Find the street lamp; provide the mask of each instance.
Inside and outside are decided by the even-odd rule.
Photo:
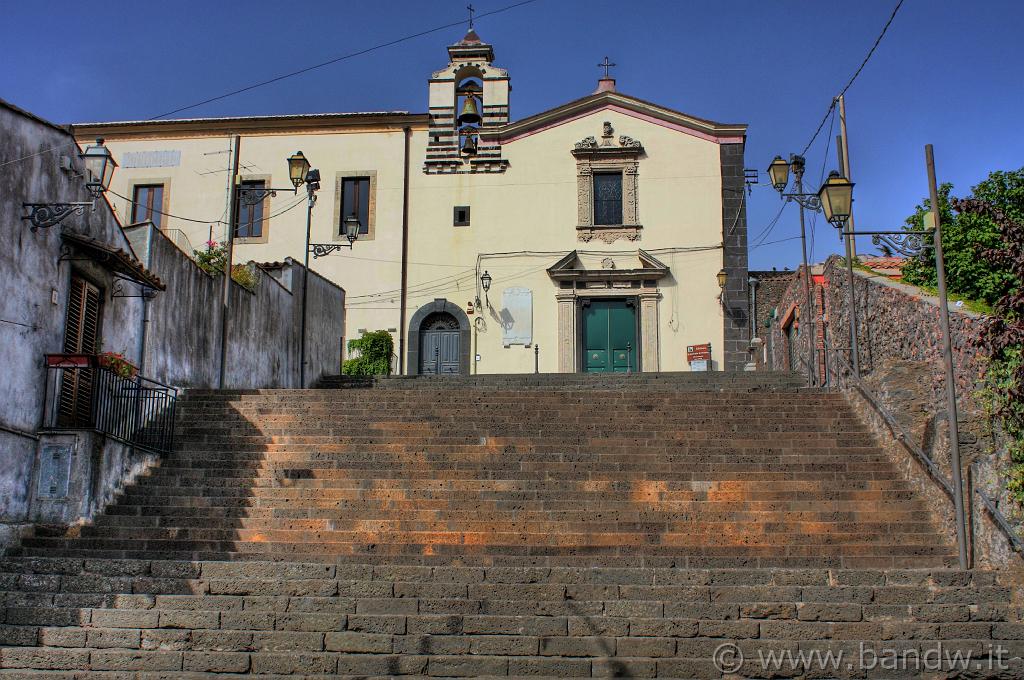
[[[298,151],[287,159],[289,170],[289,176],[296,190],[300,186],[305,182],[311,165],[301,151]]]
[[[790,166],[782,157],[777,155],[773,160],[768,168],[768,172],[772,185],[777,191],[782,192],[787,185],[789,180]]]
[[[768,173],[774,188],[779,192],[782,199],[796,202],[799,207],[800,235],[802,247],[806,304],[809,322],[808,375],[811,385],[818,384],[815,377],[816,357],[816,346],[815,319],[817,315],[812,301],[805,224],[805,208],[816,212],[822,210],[818,195],[804,192],[803,181],[805,166],[805,160],[802,156],[793,154],[788,163],[780,156],[776,156],[769,166]],[[794,191],[786,194],[786,190],[791,172],[794,178]]]
[[[87,181],[86,186],[92,195],[97,198],[108,190],[114,170],[118,166],[108,148],[104,146],[103,138],[96,138],[96,145],[90,145],[80,156],[85,165]]]
[[[485,294],[489,291],[492,282],[492,278],[488,271],[484,270],[486,271],[480,277],[481,284]]]
[[[72,214],[83,215],[86,208],[94,207],[96,199],[108,190],[115,169],[117,165],[102,138],[97,138],[95,144],[87,147],[79,156],[85,167],[86,188],[93,197],[93,202],[23,203],[23,207],[29,209],[29,214],[21,217],[30,221],[32,225],[30,229],[34,232],[41,228],[48,228],[59,224]]]
[[[829,223],[839,229],[844,229],[852,212],[852,191],[854,184],[835,171],[832,171],[820,189],[818,195],[824,215]]]

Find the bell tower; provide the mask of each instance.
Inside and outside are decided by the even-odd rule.
[[[493,129],[509,123],[510,80],[507,71],[492,65],[494,54],[492,46],[482,41],[471,25],[462,41],[448,47],[449,65],[433,73],[429,82],[429,135],[424,172],[428,174],[488,172],[503,172],[508,164],[501,156],[501,148]]]

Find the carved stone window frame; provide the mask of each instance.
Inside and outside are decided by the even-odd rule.
[[[377,170],[345,170],[335,172],[334,220],[332,228],[331,240],[337,242],[347,242],[342,221],[343,183],[345,179],[356,179],[369,178],[368,228],[366,234],[359,234],[358,241],[371,241],[376,239],[376,221],[375,216],[376,210]]]
[[[639,241],[642,228],[639,220],[638,192],[639,159],[645,150],[638,141],[626,136],[620,136],[618,145],[613,144],[610,125],[606,123],[602,143],[598,143],[595,137],[588,137],[576,143],[572,153],[577,163],[578,204],[577,235],[579,241],[588,242],[596,238],[609,243],[622,238],[632,241]],[[595,225],[594,219],[593,176],[599,173],[622,173],[622,225]]]

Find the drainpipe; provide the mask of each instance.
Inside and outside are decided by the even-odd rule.
[[[400,298],[399,337],[399,375],[404,375],[406,371],[406,331],[405,322],[407,302],[408,249],[409,231],[409,197],[411,128],[407,126],[403,128],[404,137],[403,203],[402,222],[401,269]]]

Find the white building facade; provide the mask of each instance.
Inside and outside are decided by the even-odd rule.
[[[359,221],[359,236],[352,246],[309,261],[311,268],[346,289],[345,340],[382,328],[394,334],[396,371],[404,373],[492,373],[689,370],[687,347],[711,344],[711,369],[740,370],[748,357],[748,300],[743,158],[746,126],[704,120],[619,93],[610,77],[601,80],[596,93],[519,121],[509,120],[510,74],[494,65],[493,49],[472,32],[448,49],[449,63],[429,77],[429,113],[385,112],[101,123],[74,126],[80,141],[102,136],[120,164],[109,199],[126,224],[151,218],[186,250],[225,240],[230,203],[238,188],[290,187],[285,159],[299,149],[320,172],[321,184],[311,221],[311,243],[346,244],[342,221],[351,214]],[[235,263],[302,260],[306,234],[305,194],[280,191],[254,206],[241,206],[233,231]],[[231,178],[234,135],[240,137],[238,174]]]

